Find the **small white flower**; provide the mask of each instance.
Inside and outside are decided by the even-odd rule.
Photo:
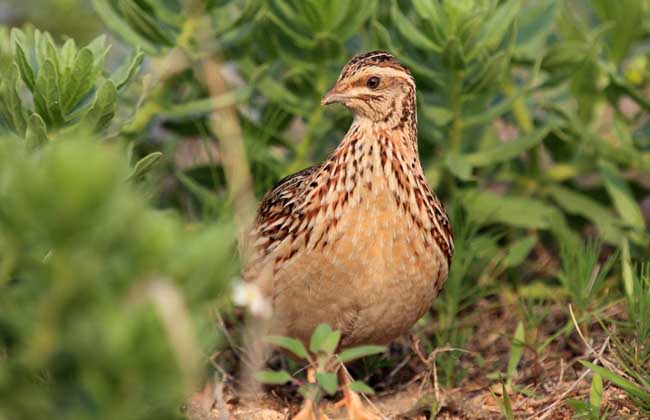
[[[235,305],[240,306],[247,307],[252,314],[263,318],[270,318],[272,311],[271,303],[262,293],[258,286],[254,283],[244,282],[239,279],[237,279],[234,284],[232,298]]]

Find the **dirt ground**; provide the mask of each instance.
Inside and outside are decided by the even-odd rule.
[[[404,337],[389,346],[391,355],[397,354],[402,360],[364,378],[378,393],[365,402],[375,407],[382,418],[393,420],[426,420],[430,418],[450,420],[487,420],[504,418],[499,406],[504,388],[500,379],[494,377],[493,372],[505,372],[512,347],[512,337],[518,321],[512,312],[492,304],[492,308],[481,312],[472,337],[456,363],[466,374],[458,386],[451,388],[436,384],[437,371],[431,357],[414,351],[413,338]],[[567,334],[560,334],[541,352],[536,352],[530,342],[539,344],[571,322],[565,307],[552,307],[532,337],[527,337],[523,355],[511,384],[506,390],[516,419],[538,420],[571,419],[575,412],[566,403],[567,399],[586,399],[590,393],[591,375],[578,361],[587,360],[597,362],[611,355],[611,344],[604,331],[595,325],[587,326],[583,339],[575,330]],[[232,377],[224,382],[208,384],[204,391],[193,396],[187,405],[185,413],[189,420],[288,420],[299,411],[302,400],[295,387],[290,385],[268,387],[253,399],[240,398],[237,391],[237,381]],[[640,414],[622,391],[604,381],[603,404],[609,411],[609,419],[650,419]],[[345,409],[334,407],[341,395],[323,402],[322,409],[331,420],[347,420]],[[615,319],[621,312],[621,306],[612,306],[606,315]],[[415,327],[415,335],[428,333]]]

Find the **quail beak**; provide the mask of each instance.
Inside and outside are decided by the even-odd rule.
[[[347,98],[346,95],[339,91],[338,85],[333,86],[324,96],[321,101],[321,105],[329,105],[335,103],[344,103]]]

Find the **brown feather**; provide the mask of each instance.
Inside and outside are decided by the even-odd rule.
[[[355,120],[340,144],[324,163],[304,170],[284,179],[265,196],[260,206],[253,235],[256,243],[256,255],[247,266],[244,277],[251,282],[263,275],[268,277],[263,288],[272,298],[277,330],[306,342],[317,324],[324,322],[343,331],[343,346],[371,343],[386,343],[405,331],[427,310],[446,279],[453,252],[453,236],[447,215],[442,204],[426,183],[417,152],[417,119],[414,82],[410,72],[388,53],[377,51],[356,56],[343,68],[336,85],[351,96],[347,105],[355,115]],[[358,81],[375,74],[382,77],[382,83],[375,92],[365,87]]]

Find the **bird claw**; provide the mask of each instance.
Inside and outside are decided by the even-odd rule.
[[[336,407],[346,406],[349,420],[381,420],[381,417],[375,414],[370,408],[363,404],[359,395],[348,387],[351,382],[344,368],[342,366],[339,372],[339,379],[342,386],[344,397],[343,399],[335,404]]]
[[[316,414],[313,409],[313,404],[311,400],[307,400],[304,405],[300,412],[295,415],[291,420],[316,420]],[[331,420],[323,413],[319,413],[318,420]]]
[[[336,405],[338,406],[345,405],[348,413],[349,420],[381,420],[381,417],[377,416],[371,409],[364,405],[359,396],[359,395],[349,390],[349,393],[340,401]]]
[[[302,408],[291,420],[330,420],[326,415],[319,410],[319,415],[317,419],[316,414],[313,405],[313,401],[309,399],[306,399]],[[314,368],[308,368],[307,377],[309,383],[316,383],[315,372]]]

